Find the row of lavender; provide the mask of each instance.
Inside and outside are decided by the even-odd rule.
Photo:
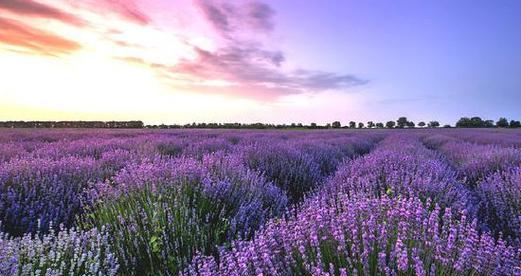
[[[427,130],[428,136],[436,136],[436,139],[458,141],[464,141],[476,144],[485,145],[494,145],[504,147],[508,147],[521,148],[521,133],[517,130],[496,128],[498,129],[440,129],[433,133]],[[425,136],[425,133],[420,130],[419,133]]]
[[[443,154],[457,173],[458,180],[466,185],[476,198],[476,208],[479,225],[482,230],[493,232],[497,236],[503,236],[514,243],[521,244],[521,149],[503,144],[481,144],[470,142],[480,138],[470,139],[467,137],[442,135],[426,136],[423,140],[425,144]]]
[[[302,207],[296,209],[285,219],[276,218],[269,221],[265,228],[258,232],[252,241],[236,240],[231,248],[222,248],[217,257],[200,254],[183,273],[187,275],[402,275],[521,275],[521,249],[515,240],[519,226],[508,220],[519,218],[521,209],[518,204],[520,187],[519,168],[501,173],[495,173],[497,162],[485,162],[488,155],[480,150],[470,151],[461,155],[455,151],[443,151],[449,158],[425,147],[418,136],[404,133],[387,137],[373,152],[365,156],[345,162],[323,188],[305,201]],[[473,186],[463,183],[462,173],[476,174],[476,170],[482,172],[489,171],[493,174],[478,185],[485,186],[493,179],[495,189],[482,188],[489,198],[477,197]],[[508,224],[499,224],[494,214],[482,213],[483,204],[502,206],[511,212],[505,217],[502,212],[500,218]],[[496,238],[493,233],[480,230],[480,225],[487,225],[508,233],[510,239]],[[468,163],[481,156],[480,167],[468,168],[455,161],[457,156],[463,156]],[[510,151],[514,149],[471,144],[475,147],[491,147],[499,151]],[[503,163],[512,166],[517,165],[510,160]],[[427,142],[429,137],[422,134]]]
[[[281,216],[288,206],[298,204],[305,195],[312,191],[330,175],[341,161],[367,152],[386,134],[379,132],[366,133],[342,132],[271,132],[243,131],[45,131],[29,132],[23,131],[4,131],[0,137],[0,222],[0,274],[34,274],[38,275],[71,274],[174,274],[188,264],[196,252],[217,256],[216,245],[225,245],[235,239],[250,239],[255,231],[273,217]]]

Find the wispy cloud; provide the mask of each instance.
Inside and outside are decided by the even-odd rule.
[[[42,55],[52,55],[54,56],[69,53],[78,50],[82,46],[75,42],[45,31],[32,27],[15,20],[0,17],[0,41],[5,44],[34,53]]]
[[[130,22],[139,24],[144,25],[151,23],[151,19],[149,15],[138,6],[139,1],[129,0],[82,0],[75,4],[81,7],[84,7],[102,14],[105,13],[112,13]]]
[[[367,84],[368,81],[352,74],[337,73],[306,69],[294,70],[285,70],[282,66],[286,59],[283,51],[264,48],[262,41],[244,37],[244,33],[249,34],[256,33],[260,31],[268,33],[275,29],[274,18],[275,13],[271,7],[264,3],[254,1],[236,5],[232,5],[228,2],[220,2],[204,0],[196,1],[205,18],[221,35],[224,42],[215,50],[211,51],[193,47],[198,58],[182,60],[178,65],[169,68],[171,72],[195,82],[202,82],[206,80],[225,80],[232,84],[236,91],[254,90],[258,93],[266,93],[270,99],[283,95],[310,92],[318,92],[333,89],[345,89],[349,87]]]
[[[218,31],[227,38],[233,38],[240,30],[270,31],[274,29],[273,18],[275,14],[274,10],[267,4],[255,1],[234,5],[227,2],[222,2],[206,0],[197,0],[196,3],[207,19],[214,27]]]
[[[284,71],[279,68],[284,59],[283,53],[279,51],[268,51],[252,46],[248,47],[232,46],[228,46],[215,52],[211,52],[196,48],[198,59],[189,61],[185,60],[170,69],[174,73],[186,75],[191,78],[195,78],[199,80],[216,79],[229,81],[237,86],[241,86],[256,87],[256,91],[262,92],[263,88],[271,93],[275,92],[281,95],[321,91],[331,89],[340,89],[352,86],[362,85],[368,82],[353,75],[309,70],[295,70],[288,72]]]
[[[30,0],[4,0],[0,2],[0,10],[5,10],[15,14],[33,17],[38,17],[58,20],[67,23],[79,26],[85,25],[85,21],[71,14],[51,6],[34,1]]]

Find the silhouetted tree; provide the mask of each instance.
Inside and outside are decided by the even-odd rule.
[[[407,127],[410,128],[414,128],[415,127],[415,123],[412,121],[408,121],[407,123]]]
[[[510,128],[520,128],[521,126],[521,122],[516,120],[511,120],[509,124]]]
[[[9,121],[5,122],[0,122],[0,127],[11,128],[144,128],[144,123],[141,121],[110,121],[106,122],[98,121]]]
[[[469,120],[471,121],[471,125],[473,125],[475,127],[482,127],[486,124],[485,123],[481,118],[476,116],[477,117],[473,117]]]
[[[471,118],[465,117],[461,117],[456,123],[456,127],[464,128],[467,127],[472,127],[472,123],[470,119]]]
[[[426,125],[425,122],[422,121],[418,123],[418,126],[423,127]]]
[[[505,128],[509,126],[509,123],[506,118],[502,117],[496,122],[496,126],[501,128]]]
[[[490,127],[494,127],[494,122],[491,120],[482,120],[481,118],[476,116],[471,118],[465,117],[460,118],[456,124],[456,127],[469,128],[477,128]]]
[[[407,122],[408,122],[406,117],[399,117],[397,121],[396,121],[398,129],[399,128],[404,128],[406,126]]]
[[[377,124],[376,122],[376,127],[379,128],[384,128],[384,124],[380,122],[378,122]]]
[[[483,123],[483,127],[487,128],[491,128],[495,126],[494,123],[494,121],[492,120],[485,120]]]
[[[316,129],[317,128],[317,124],[313,122],[310,124],[310,128],[312,129]]]
[[[340,128],[341,127],[341,123],[338,121],[334,121],[332,124],[332,128]]]
[[[358,128],[364,128],[364,123],[360,122],[358,124]]]
[[[386,123],[386,127],[389,128],[394,128],[394,127],[396,123],[393,121],[389,121]]]
[[[369,128],[372,128],[376,125],[372,122],[374,121],[368,121],[367,124],[368,129]]]
[[[428,127],[432,128],[436,128],[440,126],[440,123],[437,121],[430,121],[428,125]]]
[[[349,124],[349,128],[356,128],[356,122],[352,121],[350,121]]]

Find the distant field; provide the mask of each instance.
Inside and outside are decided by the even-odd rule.
[[[521,275],[521,130],[507,129],[249,130],[213,130],[7,129],[0,129],[0,275],[386,275]]]

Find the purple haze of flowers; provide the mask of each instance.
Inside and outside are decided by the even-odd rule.
[[[491,144],[498,145],[506,147],[512,147],[521,148],[521,133],[516,131],[496,129],[475,129],[473,130],[457,130],[454,132],[450,132],[451,136],[457,139],[474,143],[488,145],[486,144]]]
[[[457,142],[451,141],[441,145],[438,150],[446,156],[457,170],[459,179],[462,179],[472,187],[479,181],[483,179],[488,175],[495,172],[509,169],[509,168],[521,165],[521,149],[509,147],[503,147],[496,145],[482,145],[465,142]]]

